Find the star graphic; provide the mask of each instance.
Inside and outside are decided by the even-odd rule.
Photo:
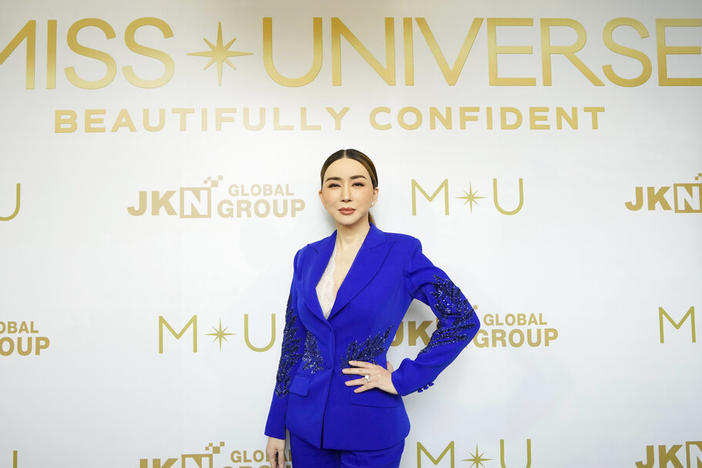
[[[493,459],[482,458],[483,454],[484,453],[479,453],[478,446],[476,443],[476,450],[474,454],[471,454],[473,458],[465,459],[461,460],[463,461],[467,461],[472,462],[471,466],[476,466],[474,467],[479,468],[480,466],[484,466],[483,462],[486,461],[490,461]]]
[[[210,57],[210,61],[206,65],[203,70],[207,69],[212,63],[216,62],[217,64],[219,86],[221,87],[222,78],[223,64],[225,63],[233,69],[236,69],[229,59],[229,57],[248,55],[252,55],[251,52],[230,51],[229,49],[236,39],[235,37],[225,45],[223,45],[221,21],[219,22],[216,46],[205,38],[203,39],[211,49],[208,51],[195,52],[187,53],[187,55],[197,56]]]
[[[473,203],[477,203],[477,199],[482,198],[487,198],[482,196],[477,196],[477,191],[475,192],[472,191],[472,186],[473,185],[469,184],[469,191],[463,193],[466,193],[466,196],[456,197],[458,198],[462,198],[466,200],[467,201],[463,204],[465,205],[466,203],[470,203],[471,214],[472,213],[472,209]]]
[[[219,341],[219,346],[221,352],[222,340],[228,341],[227,340],[226,336],[235,335],[232,333],[225,333],[227,329],[227,328],[222,329],[221,318],[219,322],[219,327],[218,329],[213,327],[214,333],[207,333],[206,335],[212,336],[216,337],[212,340],[215,341]]]

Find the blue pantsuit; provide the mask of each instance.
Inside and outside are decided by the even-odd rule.
[[[291,431],[290,436],[290,449],[293,468],[399,468],[405,443],[404,439],[394,445],[384,449],[366,450],[343,450],[319,448],[298,437]]]
[[[410,423],[402,397],[416,391],[421,392],[430,388],[439,374],[457,357],[473,338],[481,324],[469,301],[443,270],[433,264],[424,254],[419,240],[407,234],[384,232],[372,224],[339,289],[329,315],[325,317],[315,289],[328,263],[336,242],[336,230],[328,237],[306,245],[295,253],[293,277],[286,309],[281,354],[264,434],[285,440],[287,428],[296,438],[300,459],[313,452],[309,447],[331,449],[317,453],[332,463],[348,461],[348,465],[328,466],[354,466],[354,459],[377,456],[386,464],[360,466],[396,466],[395,451],[400,450],[410,430]],[[437,327],[426,346],[419,351],[415,359],[405,358],[390,376],[398,395],[374,387],[356,394],[356,386],[345,386],[346,381],[361,378],[359,374],[344,374],[341,369],[353,367],[349,360],[365,361],[387,368],[386,354],[410,304],[415,299],[427,304],[437,318]],[[302,462],[300,468],[324,466]],[[341,454],[332,450],[354,452]]]

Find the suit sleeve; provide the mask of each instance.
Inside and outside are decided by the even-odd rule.
[[[304,348],[304,339],[306,330],[299,318],[296,296],[296,285],[299,259],[301,250],[295,254],[293,277],[287,302],[285,314],[285,323],[282,340],[281,351],[272,399],[264,431],[265,435],[281,439],[286,439],[286,429],[285,416],[287,409],[290,383],[296,372],[301,360]]]
[[[480,322],[471,305],[462,292],[451,280],[443,270],[437,267],[423,254],[421,243],[416,237],[411,248],[404,274],[406,287],[412,297],[428,305],[438,320],[437,328],[433,333],[427,345],[419,352],[414,360],[405,357],[397,369],[392,372],[391,379],[398,393],[403,396],[416,391],[421,392],[433,384],[433,380],[452,362],[474,337],[480,326]]]

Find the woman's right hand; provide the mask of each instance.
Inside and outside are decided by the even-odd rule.
[[[270,462],[270,468],[285,468],[285,459],[284,455],[285,443],[285,439],[280,439],[272,437],[269,437],[266,450],[267,455]]]

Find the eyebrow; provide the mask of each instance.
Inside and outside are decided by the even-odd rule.
[[[341,177],[331,176],[333,177],[328,177],[325,181],[325,183],[331,180],[342,180],[342,178]],[[350,177],[350,179],[354,180],[352,179],[362,178],[366,179],[367,178],[363,175],[355,175]]]

